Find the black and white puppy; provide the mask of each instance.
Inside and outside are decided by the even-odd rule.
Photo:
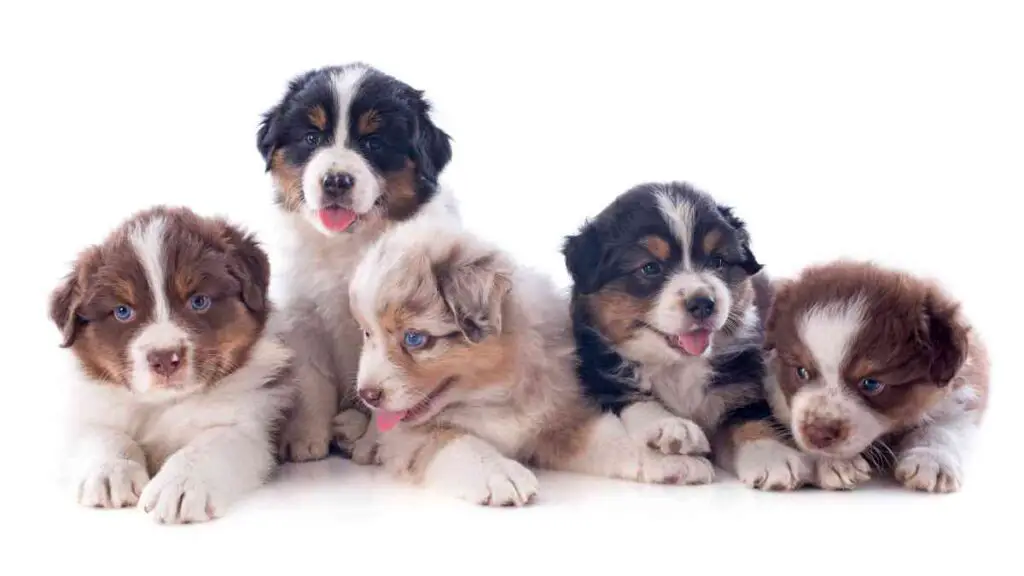
[[[438,183],[439,175],[451,159],[450,137],[430,120],[430,106],[421,91],[363,63],[314,69],[292,79],[282,100],[265,114],[257,135],[257,146],[274,181],[277,202],[295,244],[289,248],[287,280],[290,289],[283,302],[291,325],[290,343],[298,351],[295,370],[301,397],[282,437],[281,456],[294,461],[318,459],[327,455],[334,429],[346,442],[361,434],[367,423],[365,415],[344,410],[355,403],[353,393],[362,336],[350,315],[347,297],[350,277],[365,249],[394,223],[420,216],[459,219],[453,202]]]
[[[765,367],[761,349],[763,333],[756,294],[766,286],[744,223],[710,196],[684,183],[653,183],[636,186],[619,197],[565,243],[563,251],[573,283],[572,312],[582,380],[590,395],[609,411],[616,412],[635,439],[669,454],[702,454],[711,452],[712,440],[719,465],[734,470],[729,460],[739,444],[752,439],[742,428],[743,421],[766,411],[762,389]]]

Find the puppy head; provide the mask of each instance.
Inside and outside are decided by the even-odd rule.
[[[358,63],[312,70],[292,80],[282,100],[265,114],[257,135],[258,148],[275,180],[278,203],[284,210],[301,214],[315,229],[327,235],[339,234],[384,220],[400,221],[409,217],[434,195],[438,176],[451,158],[449,136],[434,125],[429,116],[430,106],[421,92],[373,68]]]
[[[750,248],[750,240],[744,224],[727,208],[716,203],[710,196],[681,183],[639,185],[621,196],[574,236],[567,238],[563,251],[574,286],[575,305],[582,308],[590,323],[620,354],[634,361],[660,364],[676,362],[684,358],[710,354],[716,334],[734,330],[754,305],[750,277],[762,269]]]
[[[378,413],[378,424],[385,430],[401,421],[412,425],[426,421],[447,406],[490,394],[484,387],[506,379],[512,353],[505,315],[511,284],[512,267],[503,255],[467,234],[453,232],[430,226],[404,226],[391,230],[366,255],[357,268],[349,290],[352,313],[362,327],[365,339],[359,364],[357,387],[360,398]]]
[[[881,436],[917,423],[942,395],[967,358],[968,329],[961,319],[958,304],[947,298],[934,284],[868,263],[836,262],[807,269],[798,278],[780,283],[766,326],[766,345],[772,355],[771,364],[778,383],[776,413],[790,426],[797,444],[806,451],[837,457],[853,457]]]
[[[125,387],[141,398],[158,400],[178,396],[212,385],[242,365],[262,332],[268,313],[269,262],[254,239],[222,220],[201,218],[188,209],[159,207],[135,215],[98,245],[85,250],[78,258],[71,271],[51,294],[50,317],[63,334],[63,346],[72,350],[86,374],[95,381]]]

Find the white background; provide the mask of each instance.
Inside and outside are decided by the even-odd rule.
[[[1021,506],[1020,339],[1020,195],[1024,190],[1024,17],[1013,3],[748,3],[701,2],[669,9],[634,1],[615,13],[591,5],[417,6],[367,0],[310,4],[282,0],[272,3],[75,4],[7,3],[0,10],[2,219],[3,281],[2,481],[3,574],[36,573],[46,567],[120,573],[414,573],[423,570],[479,574],[567,570],[603,573],[792,572],[957,571],[1017,558]],[[842,256],[871,258],[940,278],[957,294],[993,349],[993,405],[962,493],[947,497],[916,495],[886,485],[851,493],[760,494],[726,480],[699,488],[658,487],[543,473],[541,501],[523,510],[483,510],[395,483],[382,474],[337,459],[285,469],[280,478],[212,524],[177,528],[157,527],[141,512],[80,510],[57,480],[63,350],[46,313],[46,297],[77,252],[136,210],[157,203],[185,204],[204,214],[224,214],[258,232],[278,263],[272,192],[254,141],[260,114],[278,100],[288,79],[311,67],[362,59],[421,88],[436,105],[436,121],[454,137],[454,160],[445,174],[470,226],[567,284],[559,249],[561,238],[631,185],[649,180],[686,179],[732,205],[749,223],[757,256],[778,276],[811,263]]]

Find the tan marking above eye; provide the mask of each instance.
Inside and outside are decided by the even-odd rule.
[[[380,117],[379,112],[373,109],[370,109],[359,116],[357,123],[357,130],[360,136],[364,136],[376,132],[380,125]]]
[[[702,243],[702,247],[705,254],[712,255],[715,250],[719,245],[723,238],[721,231],[717,229],[713,229],[704,236]]]
[[[641,240],[641,244],[653,255],[660,260],[664,261],[668,260],[671,254],[671,246],[662,238],[655,235],[645,237]]]
[[[322,130],[326,129],[327,123],[327,118],[326,113],[322,106],[317,105],[308,110],[308,117],[310,121],[317,129]]]

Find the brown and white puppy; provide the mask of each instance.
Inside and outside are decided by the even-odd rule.
[[[523,464],[636,481],[666,483],[702,482],[712,475],[711,463],[700,457],[665,455],[633,442],[619,418],[603,413],[582,392],[575,373],[576,360],[567,300],[548,279],[515,263],[508,255],[469,233],[422,220],[393,228],[369,251],[356,270],[350,289],[352,312],[365,333],[357,385],[360,398],[375,411],[379,432],[376,460],[396,475],[470,501],[492,505],[521,505],[530,501],[538,490],[536,477]]]
[[[353,394],[361,337],[345,302],[350,277],[365,248],[392,224],[422,215],[459,220],[451,197],[437,180],[451,158],[449,138],[430,118],[430,106],[422,92],[393,77],[362,63],[313,69],[293,79],[281,100],[265,114],[257,135],[257,145],[275,185],[276,198],[290,241],[284,309],[289,322],[288,341],[296,353],[295,376],[300,394],[295,410],[282,435],[281,456],[295,462],[326,457],[333,435],[347,451],[366,428],[367,416],[357,411],[344,410],[358,404]]]
[[[934,282],[868,262],[838,261],[805,269],[796,279],[780,281],[766,326],[766,348],[769,353],[768,395],[776,418],[786,427],[782,436],[790,438],[800,452],[791,451],[791,461],[804,460],[810,474],[806,481],[826,489],[848,489],[869,478],[873,472],[894,467],[895,478],[908,488],[930,492],[953,492],[961,488],[968,449],[986,408],[989,367],[988,354],[956,302]]]
[[[203,522],[220,515],[238,498],[263,483],[276,464],[272,434],[291,398],[289,389],[279,384],[291,356],[269,327],[273,307],[267,299],[270,263],[253,238],[223,220],[203,218],[184,208],[157,207],[133,215],[101,243],[82,252],[70,272],[52,294],[50,316],[63,334],[63,346],[71,349],[79,376],[72,384],[73,406],[71,475],[79,503],[88,506],[115,508],[138,504],[158,522]]]

